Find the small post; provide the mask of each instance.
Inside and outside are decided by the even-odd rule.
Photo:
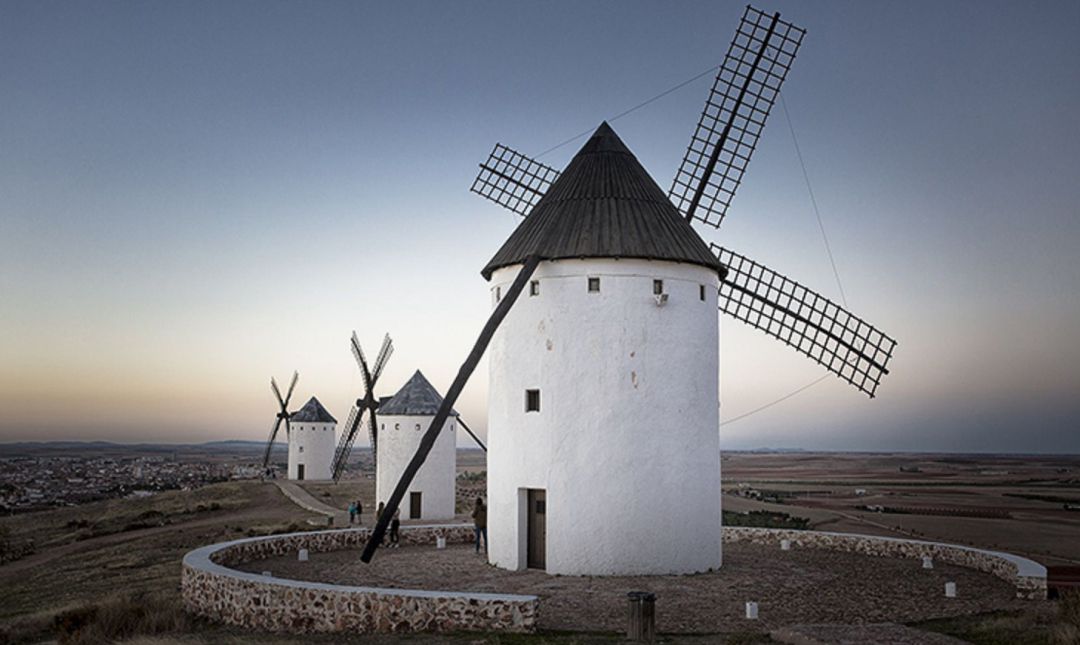
[[[933,569],[934,567],[933,563],[933,559],[929,556],[922,556],[922,569]]]
[[[747,620],[757,620],[758,607],[756,602],[751,601],[751,602],[746,603],[746,616]]]
[[[789,551],[791,548],[791,541],[788,539],[782,539],[781,542],[781,550],[785,551]]]
[[[272,576],[272,572],[270,571],[263,571],[262,574],[263,576],[267,576],[268,577]]]
[[[436,548],[441,550],[446,548],[446,538],[443,536],[436,536]]]
[[[650,643],[655,642],[655,594],[637,591],[628,593],[628,610],[627,639],[631,641]]]
[[[952,581],[945,583],[945,596],[948,598],[957,598],[957,590],[956,583]]]
[[[298,556],[298,561],[303,562],[307,562],[309,559],[309,553],[308,549],[299,549]]]

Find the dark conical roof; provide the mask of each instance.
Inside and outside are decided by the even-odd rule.
[[[481,272],[487,280],[497,268],[522,263],[530,255],[537,254],[546,259],[582,258],[640,258],[691,263],[722,271],[720,262],[608,124],[604,122],[574,157],[556,181]]]
[[[407,416],[434,416],[442,403],[443,398],[418,369],[414,374],[396,394],[378,408],[378,414],[382,415]],[[458,412],[451,410],[451,416],[457,416]]]
[[[290,422],[296,422],[337,423],[336,420],[314,396],[300,409],[290,415]]]

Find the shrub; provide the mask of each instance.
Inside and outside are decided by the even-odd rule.
[[[86,645],[118,641],[141,635],[187,632],[191,630],[191,622],[177,602],[156,594],[134,594],[109,599],[97,604],[86,605],[57,614],[54,620],[55,633],[60,645]]]

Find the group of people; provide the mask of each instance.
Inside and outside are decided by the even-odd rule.
[[[481,543],[482,541],[485,554],[487,551],[487,532],[486,528],[487,512],[486,507],[482,498],[477,496],[471,516],[474,524],[476,553],[480,553]],[[393,548],[399,547],[400,509],[396,509],[389,525],[388,541],[381,545]],[[362,517],[363,507],[360,500],[354,500],[348,507],[350,525],[357,523],[362,525]],[[379,502],[375,517],[377,521],[383,514],[385,507],[385,502]]]
[[[350,525],[357,523],[362,525],[362,517],[363,507],[361,501],[358,499],[349,504],[348,510],[349,516],[349,521]]]

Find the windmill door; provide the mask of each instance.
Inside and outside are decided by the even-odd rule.
[[[529,489],[527,496],[528,509],[527,518],[527,568],[546,569],[546,491],[542,489]]]
[[[422,492],[410,492],[409,519],[421,519],[422,497]]]
[[[305,468],[304,464],[297,464],[297,480],[304,480]]]

